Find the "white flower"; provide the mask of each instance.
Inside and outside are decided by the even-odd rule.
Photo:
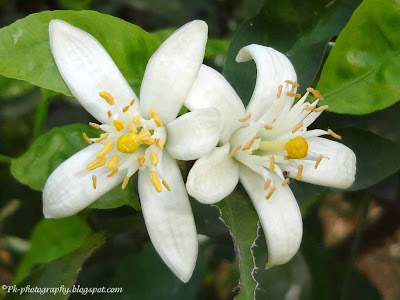
[[[188,281],[194,268],[197,256],[197,238],[195,224],[187,193],[176,159],[187,160],[196,159],[212,150],[217,143],[220,130],[220,115],[216,109],[208,108],[189,113],[177,118],[178,113],[201,67],[207,38],[207,25],[202,21],[192,21],[178,30],[160,46],[148,63],[141,87],[141,102],[137,97],[107,52],[93,36],[61,20],[52,20],[49,26],[51,50],[59,71],[71,92],[87,111],[93,115],[101,124],[90,123],[93,127],[101,129],[105,132],[98,138],[88,138],[84,133],[84,137],[90,145],[61,164],[48,178],[43,192],[44,216],[51,218],[58,218],[73,215],[89,205],[101,196],[122,182],[122,189],[126,186],[131,176],[139,169],[139,191],[142,209],[148,232],[154,246],[164,261],[183,282]]]
[[[296,253],[301,243],[302,231],[302,221],[299,207],[288,185],[290,178],[321,185],[338,188],[348,188],[355,180],[356,158],[351,149],[339,143],[318,136],[328,134],[341,138],[332,131],[316,130],[307,131],[307,127],[318,117],[327,106],[316,107],[318,100],[311,104],[304,102],[310,92],[322,99],[319,92],[309,88],[306,94],[302,97],[296,93],[297,84],[295,71],[291,63],[284,55],[273,49],[257,45],[250,45],[241,49],[236,59],[239,63],[254,59],[257,66],[257,77],[255,89],[246,110],[230,84],[217,72],[211,68],[203,65],[185,104],[192,111],[213,107],[219,110],[224,121],[224,126],[220,139],[222,146],[214,149],[211,153],[197,160],[189,174],[186,186],[190,195],[203,203],[212,204],[229,195],[240,180],[250,197],[261,221],[268,245],[268,266],[286,263]],[[295,97],[302,98],[293,105]]]

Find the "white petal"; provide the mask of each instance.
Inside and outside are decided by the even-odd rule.
[[[132,99],[137,99],[135,94],[109,55],[100,43],[92,36],[86,32],[63,21],[59,20],[52,20],[49,25],[50,45],[53,56],[60,73],[71,92],[86,110],[102,123],[106,123],[108,119],[107,112],[111,108],[122,110],[123,107],[127,106]],[[98,94],[103,91],[110,93],[115,99],[115,104],[112,108]]]
[[[199,109],[213,107],[217,109],[220,113],[224,122],[224,127],[221,133],[221,142],[224,143],[228,141],[232,133],[241,125],[238,121],[239,119],[244,117],[246,113],[242,102],[236,92],[221,74],[208,66],[202,65],[198,76],[192,87],[188,96],[185,102],[185,105],[189,110],[194,111]]]
[[[165,146],[170,155],[176,159],[185,160],[194,160],[212,151],[218,143],[221,129],[221,120],[219,112],[213,108],[205,108],[193,112],[187,113],[183,115],[166,125],[168,135],[166,144]]]
[[[268,260],[267,267],[271,267],[275,265],[283,264],[290,260],[296,253],[301,243],[302,233],[302,220],[300,211],[296,200],[288,186],[281,186],[282,180],[276,175],[271,172],[272,181],[276,188],[270,199],[265,199],[264,183],[261,177],[245,166],[240,165],[240,180],[250,197],[260,219],[266,238],[268,249]]]
[[[241,49],[236,58],[236,62],[245,62],[254,59],[257,67],[257,78],[255,88],[252,96],[247,108],[247,112],[251,113],[253,118],[256,120],[260,118],[268,109],[276,98],[278,90],[278,86],[282,84],[285,85],[284,81],[287,80],[296,81],[297,77],[292,64],[285,55],[269,47],[252,44]]]
[[[153,55],[147,65],[140,92],[142,112],[145,117],[148,116],[150,109],[156,109],[165,123],[172,121],[177,116],[200,69],[204,55],[207,36],[207,26],[205,22],[199,20],[195,20],[183,26],[167,39]]]
[[[74,155],[57,167],[49,177],[43,191],[43,212],[46,218],[60,218],[70,216],[80,211],[88,206],[100,197],[113,188],[122,181],[125,176],[126,172],[120,172],[109,178],[106,177],[108,173],[103,173],[100,168],[89,172],[86,168],[87,164],[95,159],[98,152],[102,149],[103,145],[97,144],[92,144]],[[93,189],[92,175],[97,175],[97,188]]]
[[[194,164],[189,173],[186,185],[189,194],[200,202],[207,204],[212,204],[221,200],[227,196],[233,191],[237,184],[239,179],[239,167],[235,160],[231,158],[230,154],[229,143],[215,149],[207,155],[202,157]]]
[[[150,180],[149,168],[140,169],[139,174],[139,191],[142,210],[148,232],[151,240],[155,248],[163,260],[168,266],[183,282],[187,282],[190,278],[195,267],[197,256],[197,237],[195,224],[191,208],[188,197],[179,168],[175,160],[170,157],[165,151],[162,160],[165,179],[171,188],[170,193],[164,188],[161,193],[157,193]]]
[[[343,144],[323,138],[316,137],[308,139],[309,151],[317,154],[325,156],[329,158],[323,158],[316,170],[315,167],[315,161],[305,160],[300,160],[296,163],[304,165],[301,181],[336,188],[345,189],[351,186],[355,179],[356,165],[356,157],[353,151]],[[294,178],[296,177],[298,170],[288,165],[281,165],[283,170],[289,172],[288,176]]]

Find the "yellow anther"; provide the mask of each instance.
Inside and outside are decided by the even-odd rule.
[[[128,184],[129,182],[130,177],[126,176],[124,179],[123,183],[122,184],[121,189],[124,190]]]
[[[257,136],[255,136],[249,140],[247,144],[242,148],[242,151],[245,151],[250,149],[254,143],[254,141],[260,138],[260,137],[256,135]]]
[[[340,140],[342,139],[342,137],[334,132],[333,130],[329,129],[327,130],[328,134],[337,139]]]
[[[125,113],[126,112],[130,109],[130,105],[126,106],[121,110]]]
[[[269,167],[271,171],[274,171],[275,167],[275,157],[273,156],[270,157],[270,162]]]
[[[94,141],[90,140],[85,131],[84,133],[83,131],[82,135],[84,139],[87,143],[92,144],[93,142]]]
[[[142,167],[145,162],[145,157],[143,156],[139,156],[138,159],[138,163],[139,167]]]
[[[132,133],[122,134],[118,139],[117,144],[117,148],[119,152],[130,154],[134,153],[138,148],[139,147],[141,142],[139,137],[137,133],[131,132]]]
[[[124,127],[124,123],[120,120],[115,120],[114,119],[113,124],[117,131],[119,131],[123,130],[125,126]]]
[[[231,155],[233,157],[236,153],[237,152],[241,149],[242,145],[240,145],[236,146],[230,153],[230,157]]]
[[[310,87],[306,89],[306,91],[312,93],[314,97],[318,98],[320,100],[324,100],[324,98],[319,91],[314,89]]]
[[[273,186],[267,196],[265,196],[266,201],[267,200],[270,199],[276,189],[276,188],[277,187]]]
[[[251,118],[251,114],[250,113],[248,114],[244,117],[240,119],[239,118],[239,122],[245,122]]]
[[[146,139],[142,140],[142,143],[146,145],[153,145],[151,144],[155,143],[155,139],[149,138],[150,139]]]
[[[157,166],[157,165],[159,162],[159,158],[157,153],[155,152],[151,152],[149,156],[151,162],[153,166]]]
[[[139,133],[138,136],[142,141],[145,140],[151,139],[151,135],[150,131],[146,129],[142,129]]]
[[[107,164],[108,169],[112,170],[115,169],[116,165],[120,162],[121,158],[121,157],[117,155],[113,155],[109,160]]]
[[[264,190],[267,190],[271,182],[271,179],[267,179],[264,186]]]
[[[89,125],[94,128],[96,129],[100,129],[100,125],[96,123],[90,122],[89,121]]]
[[[163,178],[162,183],[168,191],[171,191],[171,189],[166,181],[165,181]]]
[[[285,144],[285,148],[289,156],[289,158],[294,159],[299,159],[303,158],[307,156],[308,148],[308,144],[305,138],[300,136],[299,136],[290,140]]]
[[[306,105],[308,106],[304,107],[304,110],[307,111],[312,111],[317,107],[310,105]]]
[[[114,99],[112,95],[107,92],[103,91],[99,93],[99,96],[103,98],[109,105],[113,105],[114,103]]]
[[[153,109],[151,109],[149,113],[150,117],[153,118],[154,121],[157,127],[161,127],[163,124],[160,116],[159,116],[158,112]]]
[[[264,124],[264,129],[268,130],[272,130],[274,128],[271,126],[266,124],[265,126]]]
[[[284,155],[284,160],[289,160],[292,158],[288,155],[286,155],[285,157]]]
[[[106,156],[109,152],[111,152],[114,147],[114,142],[110,141],[109,140],[99,152],[97,155],[97,158],[101,158]]]
[[[128,129],[133,132],[136,133],[137,133],[137,127],[135,125],[131,124],[129,126],[128,124]]]
[[[131,100],[129,105],[132,106],[133,106],[136,100],[134,99]]]
[[[277,98],[280,98],[283,90],[283,85],[279,85],[278,87]]]
[[[160,149],[164,149],[164,144],[162,140],[161,139],[157,139],[155,142],[155,146]]]
[[[322,106],[321,106],[317,108],[314,109],[314,112],[321,112],[327,109],[328,107],[328,105],[324,105]]]
[[[282,186],[287,186],[285,185],[289,184],[290,180],[289,182],[289,178],[287,178],[282,182]]]
[[[151,171],[150,175],[150,179],[153,185],[153,186],[158,193],[160,193],[162,190],[162,188],[159,177],[156,171]]]
[[[104,133],[106,134],[102,134],[97,140],[96,138],[96,143],[99,143],[107,139],[109,135],[109,133]]]
[[[95,160],[88,164],[86,168],[90,171],[100,167],[104,166],[106,162],[106,159],[104,158],[99,158]]]
[[[285,94],[290,97],[301,98],[301,94],[296,94],[291,91],[289,91]]]
[[[304,125],[303,122],[298,123],[296,126],[293,127],[292,132],[293,133],[294,133],[300,129]]]
[[[107,112],[108,117],[111,117],[112,116],[112,112],[110,110],[108,111]]]
[[[94,189],[98,188],[97,187],[97,179],[96,175],[92,175],[92,184]]]
[[[323,158],[322,156],[319,156],[317,160],[316,161],[315,165],[315,169],[317,169],[319,165]]]
[[[142,119],[143,118],[139,115],[138,115],[134,117],[133,121],[135,125],[141,125],[143,124]]]
[[[298,172],[296,176],[297,181],[298,180],[301,180],[302,178],[302,174],[304,166],[303,165],[299,165],[298,168]]]
[[[289,80],[285,80],[285,83],[290,84],[295,87],[299,87],[299,84],[296,82]]]
[[[112,170],[107,176],[108,178],[113,176],[114,175],[118,172],[118,168],[116,168],[112,169]]]

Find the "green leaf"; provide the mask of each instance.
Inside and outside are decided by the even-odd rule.
[[[99,234],[94,234],[88,238],[80,248],[66,255],[36,269],[24,280],[20,283],[19,287],[24,287],[29,286],[33,288],[55,288],[63,286],[66,288],[70,288],[74,283],[83,263],[91,254],[96,248],[105,242],[105,237]],[[21,295],[18,293],[8,293],[5,297],[6,300],[19,299],[27,299],[31,300],[47,298],[56,299],[66,299],[68,295],[66,295],[61,292],[53,294],[49,292],[43,296],[38,293],[22,293]]]
[[[254,268],[252,248],[253,248],[253,244],[257,237],[258,217],[256,212],[246,192],[240,184],[232,194],[217,204],[221,211],[221,217],[225,222],[231,233],[239,265],[240,279],[239,285],[240,291],[238,295],[235,299],[239,300],[244,299],[253,299],[256,287],[256,283],[251,276]]]
[[[400,3],[395,0],[387,0],[384,4],[379,0],[365,0],[354,13],[349,22],[339,36],[324,66],[318,88],[323,94],[326,100],[324,104],[329,104],[329,110],[337,113],[358,114],[365,114],[388,107],[400,99],[400,91],[398,87],[400,83],[399,71],[400,65],[400,25],[398,21],[400,17]]]
[[[264,5],[256,16],[245,22],[236,32],[230,46],[224,68],[225,75],[245,104],[249,102],[255,85],[256,73],[254,62],[238,63],[234,60],[238,52],[242,47],[252,44],[258,44],[272,47],[287,55],[293,64],[297,73],[299,83],[304,87],[311,85],[317,75],[329,40],[340,32],[350,17],[352,13],[361,0],[340,0],[332,2],[315,0],[311,1],[294,1],[290,0],[280,1],[274,0],[272,1],[264,1]]]
[[[347,190],[351,191],[363,189],[373,185],[388,177],[400,169],[400,146],[389,140],[364,130],[352,128],[342,129],[336,131],[344,138],[340,141],[355,152],[357,160],[357,164],[356,179],[353,185]]]
[[[25,94],[30,91],[34,88],[34,86],[26,82],[18,80],[12,79],[6,77],[0,76],[0,100],[4,99],[13,98],[24,95]]]
[[[11,173],[17,180],[33,189],[41,191],[43,189],[47,179],[54,170],[64,161],[80,150],[88,145],[82,137],[82,132],[87,132],[88,136],[99,136],[99,131],[87,125],[79,124],[75,124],[66,126],[54,128],[45,134],[36,139],[30,148],[20,157],[12,161],[11,166]],[[113,208],[128,204],[138,211],[140,208],[138,197],[134,190],[131,182],[124,191],[118,186],[104,195],[95,202],[91,207],[101,209]]]
[[[34,228],[31,240],[31,247],[21,262],[18,268],[15,279],[15,283],[18,283],[29,274],[30,270],[37,264],[44,264],[67,254],[74,250],[78,249],[91,232],[90,228],[82,219],[76,216],[60,219],[44,219]]]
[[[111,16],[92,11],[46,11],[30,15],[23,19],[17,21],[11,25],[0,29],[0,74],[7,77],[23,80],[35,85],[67,95],[71,95],[60,75],[50,52],[48,30],[49,21],[53,19],[61,19],[92,34],[104,47],[111,56],[129,83],[137,93],[149,58],[159,45],[158,40],[137,26]]]

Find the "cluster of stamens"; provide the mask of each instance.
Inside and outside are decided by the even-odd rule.
[[[116,111],[114,98],[110,93],[103,91],[98,94],[103,100],[107,102],[111,109],[107,111],[109,120],[108,124],[100,124],[89,122],[90,126],[96,129],[101,129],[106,132],[101,134],[98,138],[89,138],[85,132],[81,135],[89,144],[100,143],[104,145],[102,149],[98,152],[96,158],[85,167],[89,171],[104,167],[105,169],[103,173],[108,173],[106,177],[110,178],[122,170],[128,171],[122,183],[122,189],[125,189],[129,182],[130,177],[140,168],[147,167],[150,169],[150,181],[157,192],[161,192],[163,185],[169,192],[171,189],[167,182],[162,177],[157,167],[160,163],[160,158],[166,139],[166,132],[161,118],[155,109],[151,109],[149,113],[150,119],[146,120],[138,113],[136,109],[132,109],[136,102],[133,98],[129,104],[121,109],[121,119]],[[93,188],[96,189],[98,184],[97,175],[92,175]]]

